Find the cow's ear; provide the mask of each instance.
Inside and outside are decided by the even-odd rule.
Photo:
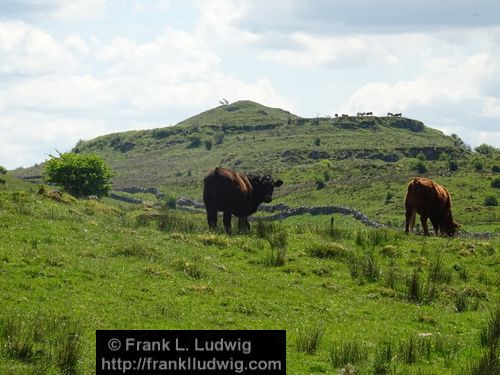
[[[282,180],[278,180],[274,182],[274,186],[277,187],[281,186],[283,183],[283,181]]]

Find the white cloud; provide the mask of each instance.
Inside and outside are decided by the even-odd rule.
[[[68,51],[49,34],[33,26],[20,22],[0,22],[0,74],[38,74],[54,72],[64,72],[76,69],[77,63],[72,54]]]
[[[395,112],[404,111],[413,106],[436,107],[451,103],[456,104],[467,101],[480,99],[482,94],[481,86],[496,70],[492,67],[495,63],[488,54],[483,53],[465,58],[440,58],[429,61],[423,66],[419,76],[413,80],[399,81],[393,84],[382,82],[369,82],[354,92],[348,103],[348,108],[352,111],[363,110],[367,108],[375,108],[381,112]]]
[[[50,63],[41,63],[40,68],[28,70],[33,76],[19,77],[0,86],[0,108],[4,114],[0,118],[0,129],[10,136],[0,138],[0,149],[9,150],[0,153],[0,163],[8,167],[27,166],[55,148],[68,150],[80,139],[116,131],[134,129],[140,122],[144,128],[144,118],[150,118],[149,128],[157,127],[166,122],[179,121],[199,111],[216,105],[222,96],[232,100],[249,99],[273,105],[287,107],[287,102],[275,90],[270,80],[264,79],[248,82],[224,73],[221,68],[219,56],[193,35],[169,28],[152,40],[142,43],[122,38],[117,38],[108,43],[98,40],[86,40],[77,34],[71,34],[60,42],[36,27],[22,24],[21,30],[37,35],[42,35],[51,42],[52,50],[59,52],[51,56]],[[73,56],[93,62],[90,66],[73,67],[65,72],[54,68],[68,63],[68,56],[71,63]],[[182,113],[182,117],[174,119],[169,118],[169,111]],[[21,37],[12,45],[22,45]],[[12,144],[18,144],[14,150]]]
[[[108,106],[116,102],[115,93],[110,89],[110,85],[105,81],[94,78],[90,76],[62,75],[55,76],[51,75],[37,78],[33,78],[16,84],[9,88],[0,91],[0,105],[11,110],[59,111],[79,109],[82,110]]]

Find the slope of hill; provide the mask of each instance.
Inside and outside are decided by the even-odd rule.
[[[278,174],[286,184],[276,192],[276,201],[294,205],[320,205],[325,204],[344,205],[359,209],[378,221],[401,224],[403,200],[407,181],[414,175],[423,174],[414,170],[418,162],[425,165],[427,176],[438,179],[450,188],[462,223],[486,223],[489,229],[500,221],[499,212],[482,205],[483,197],[488,194],[491,165],[500,163],[500,157],[481,160],[485,167],[477,173],[472,166],[476,156],[471,156],[458,138],[446,136],[440,131],[427,127],[420,121],[405,118],[387,117],[374,117],[302,118],[281,109],[271,108],[249,101],[241,101],[209,110],[171,127],[111,134],[78,143],[72,151],[84,153],[96,152],[106,158],[115,171],[114,186],[120,188],[128,186],[155,187],[170,195],[201,199],[201,182],[208,169],[221,165],[245,172]],[[39,167],[14,172],[19,176],[39,174]],[[470,184],[476,189],[467,195],[455,196],[454,191],[463,191]],[[457,161],[458,172],[449,172],[448,159]]]

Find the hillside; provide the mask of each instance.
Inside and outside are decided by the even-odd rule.
[[[349,218],[334,214],[335,226],[330,226],[330,217],[292,217],[280,223],[266,222],[254,223],[251,234],[230,236],[208,232],[203,216],[139,206],[123,209],[114,204],[51,194],[49,188],[40,189],[6,174],[6,184],[0,185],[0,295],[0,374],[93,374],[96,368],[96,329],[232,329],[283,329],[287,331],[287,374],[331,374],[339,372],[365,374],[494,374],[495,368],[485,373],[484,365],[466,373],[492,350],[498,358],[498,332],[494,330],[500,320],[499,257],[500,239],[445,238],[416,236],[389,229],[368,229]]]
[[[245,172],[272,173],[285,181],[285,185],[276,192],[276,201],[292,205],[343,205],[360,209],[372,218],[384,223],[392,222],[400,226],[402,218],[402,201],[408,179],[419,173],[414,168],[419,158],[426,166],[428,176],[436,178],[450,188],[462,223],[476,225],[478,221],[491,230],[500,220],[498,210],[482,207],[482,200],[488,192],[491,166],[500,163],[499,156],[483,159],[484,168],[474,176],[473,162],[477,156],[468,153],[458,138],[450,137],[413,119],[392,117],[374,117],[302,118],[281,109],[271,108],[249,101],[241,101],[209,110],[171,127],[111,134],[78,143],[72,151],[84,153],[94,152],[103,156],[115,170],[114,187],[118,189],[129,186],[154,187],[169,195],[190,197],[199,200],[201,196],[201,182],[208,169],[221,165]],[[15,171],[18,176],[38,175],[41,171],[39,167]],[[456,196],[452,192],[477,185],[467,196]],[[459,171],[451,173],[448,167],[448,158],[456,161]]]

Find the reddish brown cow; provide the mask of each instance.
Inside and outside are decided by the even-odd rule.
[[[436,234],[440,233],[450,236],[454,235],[458,226],[453,220],[451,210],[451,198],[449,192],[443,187],[429,179],[421,177],[416,177],[409,183],[405,201],[406,211],[406,222],[405,233],[412,232],[415,223],[416,213],[420,215],[422,225],[425,235],[429,235],[427,224],[427,219],[429,218]]]
[[[231,214],[238,217],[238,226],[240,231],[245,231],[249,230],[248,216],[254,213],[262,202],[268,203],[272,201],[272,195],[275,187],[279,187],[284,183],[281,180],[273,181],[272,177],[268,175],[261,177],[241,174],[225,168],[218,167],[208,173],[204,180],[203,199],[206,207],[208,224],[211,229],[217,228],[217,212],[222,211],[224,227],[228,233],[231,231]]]

